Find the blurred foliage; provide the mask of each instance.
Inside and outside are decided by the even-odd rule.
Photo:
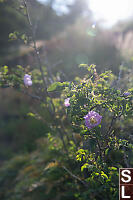
[[[0,116],[0,128],[1,126],[0,141],[1,148],[0,153],[0,162],[1,162],[10,158],[14,155],[14,153],[26,152],[30,152],[36,148],[36,144],[35,140],[40,137],[45,136],[49,129],[45,123],[39,120],[35,119],[31,116],[28,116],[27,113],[31,111],[35,104],[35,102],[29,98],[25,97],[18,92],[16,92],[12,89],[7,88],[3,90],[1,89],[0,91],[1,95],[0,100],[2,103],[0,106],[1,113]],[[9,100],[10,98],[10,102],[9,104]],[[35,106],[38,107],[38,105]]]
[[[86,71],[78,69],[78,65],[81,63],[93,64],[97,65],[97,71],[99,72],[111,69],[114,74],[118,75],[119,71],[119,67],[124,60],[124,58],[120,55],[120,51],[116,47],[114,40],[112,38],[112,34],[110,31],[106,31],[102,30],[97,24],[95,28],[91,28],[93,24],[91,18],[87,17],[80,17],[80,19],[77,19],[76,23],[72,26],[67,27],[64,32],[60,33],[57,37],[55,37],[46,43],[46,47],[41,52],[42,55],[45,53],[48,60],[51,65],[49,67],[53,74],[57,74],[60,78],[60,80],[73,80],[75,76],[79,76],[79,74],[82,78]],[[91,35],[95,32],[95,36]],[[46,58],[42,56],[42,58]],[[57,65],[55,66],[55,62]]]
[[[84,79],[76,78],[74,82],[70,84],[56,82],[49,87],[50,92],[60,91],[62,86],[63,91],[61,98],[52,98],[55,108],[56,120],[57,126],[61,126],[61,123],[64,123],[64,130],[66,135],[64,135],[67,151],[64,147],[62,140],[53,122],[54,118],[48,117],[49,113],[46,114],[47,103],[51,100],[48,98],[46,103],[42,105],[45,112],[39,112],[43,119],[47,121],[47,125],[51,127],[47,133],[47,137],[41,137],[40,139],[36,140],[37,148],[30,153],[25,152],[25,153],[14,156],[11,160],[5,162],[0,170],[0,196],[3,200],[14,199],[12,200],[22,199],[33,200],[37,198],[40,200],[43,199],[75,199],[84,200],[89,198],[94,200],[111,199],[117,200],[118,196],[118,169],[121,167],[133,166],[133,162],[132,158],[133,152],[132,137],[132,132],[130,132],[129,125],[132,127],[132,100],[133,88],[128,88],[129,96],[124,96],[124,90],[115,83],[116,79],[110,70],[98,75],[94,65],[89,66],[85,64],[81,64],[80,67],[84,68],[88,71]],[[84,124],[84,117],[90,110],[94,110],[103,116],[102,124],[92,129],[88,130]],[[12,80],[12,74],[9,75],[7,65],[1,71],[1,79],[4,78],[5,82],[1,82],[1,86],[7,85],[8,81],[10,80],[11,85],[14,86],[14,76]],[[70,97],[70,107],[68,107],[66,114],[63,108],[62,101],[66,97]],[[27,114],[32,117],[36,117],[34,113]],[[120,117],[123,121],[124,129],[121,125]],[[22,89],[23,85],[20,84],[19,88]],[[39,123],[37,128],[40,128]],[[34,129],[33,124],[32,125],[32,129]],[[38,84],[37,82],[33,84]]]
[[[17,88],[19,84],[22,84],[22,80],[18,77],[12,74],[10,78],[14,81],[13,82],[12,86],[9,79],[8,83],[3,86],[8,88],[4,91],[1,91],[1,110],[3,110],[0,115],[1,121],[1,135],[0,133],[2,147],[0,153],[1,157],[1,161],[8,158],[13,155],[13,152],[18,151],[29,151],[35,148],[35,139],[41,136],[47,132],[47,125],[43,125],[43,122],[38,122],[30,117],[26,116],[30,110],[29,106],[29,100],[17,92],[15,93],[10,90],[9,86]],[[22,44],[26,44],[31,42],[30,34],[27,21],[23,15],[25,12],[24,6],[19,4],[19,1],[9,0],[5,0],[0,3],[0,27],[2,27],[0,31],[1,33],[0,43],[1,47],[0,52],[0,64],[10,62],[7,60],[11,60],[11,65],[9,65],[9,72],[10,74],[10,69],[16,74],[23,76],[24,72],[19,64],[16,71],[16,63],[20,64],[20,60],[14,60],[18,55],[22,56],[21,54],[21,50],[19,52],[19,46],[21,48]],[[74,4],[69,6],[69,13],[59,16],[53,8],[50,1],[43,5],[36,1],[29,1],[29,10],[33,24],[34,29],[36,29],[36,35],[37,39],[48,39],[64,28],[68,23],[73,23],[77,16],[81,14],[85,6],[79,1],[74,2]],[[6,78],[8,70],[6,66],[0,68]],[[36,71],[32,73],[36,76],[39,72]],[[27,46],[27,51],[23,54],[30,55],[26,52],[30,52],[29,51]],[[26,60],[24,57],[24,67],[26,64]],[[32,57],[32,63],[34,69],[34,62]],[[2,101],[4,95],[6,101]],[[25,73],[27,69],[29,66],[25,67]],[[37,130],[38,125],[40,127],[38,131]],[[4,80],[2,76],[0,80]],[[33,106],[33,100],[31,104]],[[12,104],[12,107],[8,106]],[[5,151],[5,146],[7,147]],[[32,127],[34,127],[32,131]]]
[[[14,0],[6,0],[0,3],[0,27],[2,27],[1,32],[0,43],[1,47],[0,52],[0,60],[1,58],[0,64],[7,64],[7,54],[11,54],[13,59],[16,55],[19,55],[18,49],[18,45],[19,46],[23,44],[22,40],[25,32],[27,36],[30,36],[31,33],[29,29],[28,31],[28,26],[27,21],[24,15],[25,15],[25,9],[23,4],[21,0],[16,1]],[[53,2],[55,1],[48,1],[48,3],[42,4],[35,0],[27,2],[29,7],[29,12],[31,16],[31,20],[34,31],[35,36],[36,34],[36,39],[40,39],[47,40],[54,36],[61,31],[69,24],[70,24],[74,23],[75,19],[83,12],[86,7],[85,1],[81,3],[81,1],[77,0],[75,0],[73,4],[68,7],[69,12],[60,16],[56,12],[52,6]],[[14,33],[14,31],[18,34],[13,37],[12,38],[12,42],[9,42],[9,40],[8,35]],[[21,38],[16,36],[20,34],[21,32]],[[16,41],[17,37],[19,40]]]
[[[0,64],[3,64],[4,60],[5,62],[4,57],[13,51],[17,52],[14,50],[16,46],[17,45],[19,44],[15,41],[11,44],[8,37],[11,32],[17,31],[21,31],[22,33],[27,30],[27,23],[24,16],[19,14],[17,10],[15,10],[15,7],[17,3],[17,0],[16,2],[12,0],[6,0],[1,3],[0,4],[0,28],[1,26],[0,33],[0,44],[1,48],[0,49]]]
[[[50,39],[44,46],[43,50],[39,49],[40,53],[36,52],[36,55],[40,55],[43,62],[42,68],[44,72],[40,72],[39,63],[33,62],[34,54],[29,56],[28,52],[34,50],[28,49],[25,54],[27,60],[22,57],[23,62],[22,67],[19,59],[16,67],[16,60],[12,56],[12,65],[8,66],[4,65],[0,67],[1,107],[0,124],[1,128],[0,139],[1,149],[0,154],[1,158],[0,177],[0,199],[7,200],[17,200],[21,199],[30,200],[42,199],[51,200],[51,199],[60,200],[70,199],[77,200],[114,200],[118,199],[118,169],[121,167],[133,166],[133,138],[132,134],[133,122],[132,98],[133,92],[131,63],[119,65],[124,59],[121,55],[119,50],[112,39],[112,33],[103,31],[98,25],[94,28],[90,13],[80,16],[84,10],[85,4],[81,6],[81,1],[77,0],[70,6],[67,14],[60,15],[53,9],[52,4],[54,0],[42,5],[36,1],[29,0],[29,11],[37,39]],[[12,4],[25,14],[26,11],[22,3],[19,8],[15,1],[10,1],[6,0],[0,3],[2,11],[5,10],[7,21],[5,23],[2,17],[0,23],[4,23],[3,36],[6,29],[11,41],[11,46],[26,44],[30,46],[32,41],[25,19],[12,9]],[[93,129],[87,129],[84,122],[84,117],[90,110],[94,110],[103,116],[101,124]],[[26,87],[23,82],[23,78],[26,73],[31,74],[33,83],[32,87]],[[3,42],[2,54],[7,56],[8,52],[4,50],[8,47],[7,40],[7,34],[2,42]],[[7,30],[10,11],[18,22],[15,19],[11,24],[9,33]],[[64,98],[70,98],[70,106],[64,109]],[[126,97],[123,92],[130,92]],[[96,64],[96,69],[94,64],[89,66],[90,62]],[[30,60],[32,65],[27,65]],[[113,70],[113,75],[109,69]]]

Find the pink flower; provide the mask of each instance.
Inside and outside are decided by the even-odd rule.
[[[123,95],[126,97],[130,95],[132,93],[128,92],[124,92]]]
[[[64,103],[65,107],[69,107],[70,105],[70,101],[69,103],[70,99],[71,98],[66,98],[68,99],[65,99]]]
[[[31,86],[32,84],[31,75],[25,74],[24,77],[24,82],[25,86]]]
[[[92,111],[88,112],[88,113],[85,117],[84,115],[85,123],[85,124],[89,130],[90,129],[93,128],[101,123],[102,116],[100,116],[97,112],[93,111]]]

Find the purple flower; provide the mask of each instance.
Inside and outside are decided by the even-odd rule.
[[[89,113],[85,116],[84,117],[85,121],[85,125],[86,125],[88,129],[90,129],[100,124],[101,122],[102,116],[100,116],[97,112],[93,111],[92,111],[88,112]]]
[[[24,82],[25,86],[31,86],[32,84],[31,75],[25,74],[24,77]]]
[[[70,101],[69,103],[70,99],[71,98],[66,98],[68,99],[65,99],[64,103],[65,107],[69,107],[70,105]]]
[[[132,93],[128,92],[124,92],[123,95],[126,97],[130,95]]]

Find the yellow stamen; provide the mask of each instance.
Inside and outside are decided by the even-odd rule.
[[[96,121],[95,117],[91,117],[90,120],[91,125],[92,124],[96,124],[97,123],[97,119]]]

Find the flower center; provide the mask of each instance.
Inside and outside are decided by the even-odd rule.
[[[95,117],[92,116],[90,119],[90,122],[92,125],[97,123],[97,119],[96,121]]]

